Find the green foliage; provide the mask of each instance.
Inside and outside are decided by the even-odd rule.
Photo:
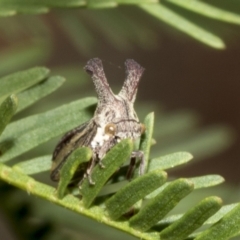
[[[239,235],[240,214],[240,204],[238,204],[234,209],[229,212],[219,221],[214,225],[210,227],[210,228],[206,230],[197,237],[196,240],[205,240],[216,238],[222,240],[227,239],[234,236]]]
[[[178,152],[164,156],[163,156],[157,158],[153,158],[150,163],[148,169],[149,172],[154,170],[155,169],[164,169],[164,170],[186,163],[192,159],[193,157],[190,153],[186,152]]]
[[[16,111],[17,107],[17,99],[15,95],[11,95],[1,104],[0,109],[0,136],[6,126],[10,121],[12,117]]]
[[[106,201],[106,208],[110,217],[113,219],[116,219],[120,217],[125,213],[138,201],[142,199],[147,195],[159,187],[165,182],[167,178],[167,174],[164,172],[160,170],[155,170],[135,179],[130,183],[132,184],[128,184],[122,188],[112,197]]]
[[[218,37],[193,23],[192,23],[180,15],[176,13],[175,13],[163,5],[158,4],[160,5],[153,6],[149,5],[144,5],[140,6],[141,8],[149,13],[155,17],[167,23],[181,31],[186,33],[197,40],[215,48],[224,48],[224,44],[222,40]]]
[[[35,68],[17,73],[4,77],[0,79],[0,101],[7,97],[9,95],[13,93],[16,93],[25,89],[41,81],[46,78],[49,72],[49,70],[45,68]]]
[[[197,23],[190,20],[183,16],[181,10],[185,10],[198,15],[201,15],[207,18],[212,18],[217,20],[234,24],[240,24],[240,17],[239,15],[204,2],[202,1],[180,0],[165,0],[161,1],[155,0],[101,0],[103,1],[95,0],[73,0],[69,1],[63,0],[59,1],[53,0],[49,1],[45,1],[11,0],[0,0],[0,16],[5,17],[14,15],[18,13],[27,14],[40,14],[48,12],[52,8],[84,8],[95,9],[112,8],[121,5],[135,5],[147,13],[192,37],[205,44],[212,47],[221,49],[225,47],[223,40]],[[67,18],[63,16],[62,22],[66,29],[70,34],[79,35],[77,30],[75,34],[74,32],[77,26],[83,29],[80,33],[84,33],[86,39],[84,40],[82,45],[76,42],[77,38],[73,38],[77,46],[80,46],[81,51],[91,51],[90,45],[93,45],[88,31],[82,23],[75,24],[79,21],[75,17],[70,15]],[[108,39],[111,35],[114,39],[114,34],[108,31]],[[112,21],[108,21],[103,25],[111,25]],[[118,41],[115,36],[115,41],[120,43],[122,41]],[[116,21],[120,21],[119,20],[116,15]],[[99,22],[99,26],[101,27],[101,22]]]
[[[192,11],[208,17],[211,18],[222,21],[236,24],[240,24],[240,19],[238,15],[222,9],[212,6],[210,4],[202,2],[203,1],[194,1],[176,0],[168,0],[168,2],[172,3]]]
[[[208,197],[202,201],[194,207],[187,211],[180,219],[176,221],[168,227],[163,230],[160,234],[161,239],[165,240],[170,239],[174,240],[175,239],[184,239],[189,236],[190,232],[191,233],[200,227],[208,218],[214,214],[220,209],[222,205],[222,201],[220,198],[216,197]]]
[[[88,179],[85,179],[81,187],[82,202],[85,207],[89,207],[97,196],[100,191],[104,185],[113,174],[119,169],[121,165],[127,161],[130,157],[132,152],[133,147],[131,142],[128,138],[112,148],[104,158],[102,161],[104,168],[103,170],[99,165],[94,168],[92,174],[91,174],[93,182],[96,183],[92,186],[89,186],[89,184]]]
[[[50,77],[46,80],[40,84],[32,87],[32,88],[26,90],[18,94],[18,98],[20,103],[18,107],[17,112],[19,112],[30,106],[40,99],[46,96],[54,91],[61,86],[64,82],[65,81],[63,77],[55,76],[54,77]]]
[[[20,155],[29,150],[55,137],[61,135],[65,131],[67,131],[77,124],[85,121],[89,118],[90,114],[88,108],[95,102],[95,98],[87,98],[58,108],[44,113],[28,117],[26,119],[22,119],[11,124],[7,130],[3,133],[2,137],[2,141],[0,145],[0,150],[3,154],[1,161],[4,162],[9,160]],[[79,111],[74,111],[76,109]],[[71,118],[71,122],[69,121]]]
[[[139,149],[143,151],[144,153],[146,164],[146,166],[148,166],[148,162],[150,157],[150,151],[152,138],[153,134],[154,122],[154,113],[151,113],[147,115],[144,121],[144,125],[146,129],[145,133],[143,135],[141,140]]]
[[[144,208],[139,211],[139,213],[134,216],[130,219],[130,225],[135,228],[141,231],[147,231],[152,227],[159,221],[178,204],[178,202],[188,195],[195,188],[192,182],[186,179],[178,179],[171,183],[162,191],[156,196],[149,201]]]
[[[48,156],[43,156],[17,163],[13,168],[18,171],[24,173],[22,174],[31,175],[43,172],[49,170],[51,166],[51,155],[46,155]]]
[[[67,187],[74,175],[77,169],[80,165],[81,164],[90,160],[92,156],[92,153],[90,149],[85,147],[81,147],[83,148],[77,149],[69,156],[67,161],[64,165],[60,171],[60,176],[61,176],[57,189],[57,197],[61,199],[63,198],[66,193]]]
[[[30,193],[98,221],[126,232],[142,239],[184,239],[190,236],[199,239],[226,239],[240,234],[239,221],[239,204],[221,207],[222,202],[220,198],[215,196],[205,198],[183,214],[166,216],[179,202],[196,189],[207,188],[222,183],[224,179],[220,176],[216,175],[177,179],[165,183],[167,176],[164,170],[186,163],[192,159],[192,155],[187,152],[178,152],[155,158],[151,158],[151,153],[154,117],[153,113],[148,114],[144,121],[147,130],[140,141],[139,148],[144,152],[147,159],[146,174],[138,176],[136,171],[134,180],[128,182],[123,179],[122,171],[117,171],[130,157],[133,148],[131,140],[123,140],[109,151],[101,162],[106,167],[101,169],[100,165],[95,166],[92,175],[95,185],[90,185],[88,179],[84,180],[80,191],[82,199],[73,195],[75,191],[67,192],[66,188],[79,164],[91,158],[91,151],[87,148],[78,149],[72,153],[60,173],[61,177],[57,190],[45,183],[40,182],[29,176],[49,170],[51,166],[51,155],[43,156],[17,163],[10,167],[2,163],[19,156],[37,146],[89,119],[92,105],[96,103],[95,98],[85,98],[48,111],[21,119],[9,124],[1,136],[0,147],[2,155],[0,159],[0,178],[5,181]],[[34,68],[2,78],[8,80],[7,85],[10,90],[18,94],[20,110],[24,109],[58,88],[63,82],[63,78],[58,76],[46,77],[49,71],[44,68]],[[0,108],[1,119],[1,129],[3,130],[16,110],[16,97],[12,95],[4,100]],[[206,230],[193,233],[196,229],[208,224],[215,224]],[[2,86],[2,98],[9,93],[3,84]],[[128,215],[132,205],[136,211],[133,216]],[[112,175],[114,180],[108,182]],[[20,84],[18,80],[25,79]]]
[[[85,228],[92,232],[100,221],[101,237],[104,225],[118,229],[141,239],[227,239],[240,235],[240,222],[239,203],[221,206],[221,199],[215,196],[199,198],[199,191],[206,195],[206,190],[225,181],[220,175],[210,175],[179,179],[167,179],[167,175],[163,170],[174,168],[187,163],[194,158],[199,160],[223,150],[231,143],[232,135],[227,128],[220,126],[197,130],[198,118],[191,112],[176,112],[172,114],[162,114],[156,121],[154,130],[154,113],[148,114],[144,121],[146,131],[139,143],[139,148],[144,152],[146,159],[146,174],[139,176],[137,166],[134,172],[133,180],[129,182],[125,180],[124,171],[133,146],[128,140],[121,142],[112,149],[103,160],[105,168],[95,167],[92,177],[97,184],[90,186],[86,178],[80,191],[83,197],[79,198],[79,189],[65,190],[77,166],[90,158],[92,152],[85,148],[78,149],[69,157],[61,172],[61,179],[57,188],[50,186],[42,172],[49,172],[51,165],[51,150],[46,150],[47,154],[42,152],[46,145],[40,151],[29,157],[27,153],[45,143],[89,119],[92,115],[93,107],[96,102],[96,98],[84,98],[44,112],[26,117],[17,116],[12,123],[8,124],[15,113],[18,113],[41,100],[61,86],[65,80],[62,76],[50,76],[48,68],[36,67],[0,78],[0,130],[2,134],[0,140],[0,179],[29,193],[30,196],[1,194],[1,200],[11,203],[9,208],[16,217],[16,212],[26,208],[20,204],[21,200],[28,202],[30,207],[35,204],[34,214],[38,213],[45,220],[44,211],[52,220],[51,239],[79,239],[79,227]],[[6,17],[21,13],[21,18],[1,18],[0,28],[5,42],[20,43],[4,50],[0,57],[0,76],[8,73],[38,64],[47,59],[52,51],[52,37],[43,18],[32,18],[30,22],[27,14],[41,14],[55,8],[82,8],[95,9],[95,11],[66,12],[53,11],[60,27],[82,56],[94,55],[99,46],[94,33],[94,25],[100,37],[110,45],[120,50],[132,49],[133,46],[138,46],[142,49],[152,49],[159,45],[156,32],[160,29],[149,29],[149,22],[159,20],[201,42],[209,46],[220,49],[226,47],[223,40],[211,25],[214,19],[221,29],[219,21],[240,25],[240,16],[232,10],[225,10],[218,1],[212,6],[210,1],[164,0],[160,1],[150,0],[108,0],[104,1],[92,0],[49,1],[21,0],[0,0],[0,17]],[[84,79],[79,67],[60,67],[54,72],[63,74],[68,79]],[[31,33],[30,41],[25,38],[16,40],[17,34],[21,33],[21,28]],[[26,229],[31,223],[21,218],[21,228]],[[181,210],[182,214],[175,208],[182,204],[186,205],[187,211]],[[32,195],[42,198],[44,202],[38,203]],[[143,113],[145,109],[141,103],[138,112]],[[190,202],[188,198],[195,196],[196,201]],[[91,224],[83,224],[90,219],[94,219]],[[52,107],[50,102],[41,102],[45,105]],[[103,10],[123,5],[126,7]],[[36,229],[32,226],[31,238]],[[128,8],[129,4],[137,6],[136,8]],[[18,210],[12,209],[12,206],[18,206]],[[119,237],[113,232],[114,239]],[[119,27],[116,35],[115,26]],[[48,149],[53,149],[50,142]],[[148,19],[146,14],[154,17]],[[64,87],[64,94],[68,87]],[[240,4],[235,1],[236,7]],[[202,24],[199,18],[203,18]],[[46,207],[49,201],[50,207]],[[59,204],[61,208],[54,206]]]

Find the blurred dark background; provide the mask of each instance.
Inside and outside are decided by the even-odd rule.
[[[239,98],[240,80],[240,26],[222,22],[178,9],[179,13],[184,14],[193,21],[221,37],[226,45],[225,49],[215,49],[205,45],[134,7],[120,7],[115,9],[101,10],[89,10],[85,9],[69,10],[54,10],[45,15],[19,15],[8,18],[2,18],[0,25],[0,75],[4,75],[38,65],[42,65],[51,69],[53,73],[66,76],[66,82],[58,91],[17,116],[16,119],[30,114],[37,113],[82,97],[95,94],[92,82],[82,70],[87,61],[95,56],[102,59],[108,80],[116,91],[121,87],[124,77],[124,61],[129,58],[136,60],[146,69],[139,87],[137,102],[145,104],[148,112],[156,110],[156,123],[161,117],[162,112],[170,114],[176,111],[189,110],[199,115],[199,128],[207,128],[216,125],[222,125],[228,127],[232,137],[231,144],[215,154],[207,157],[205,159],[171,172],[172,177],[193,176],[216,173],[222,175],[229,185],[238,186],[239,182],[240,159],[239,155],[240,143],[239,135],[240,131],[240,103]],[[55,139],[47,149],[41,150],[50,153],[56,142]],[[163,139],[158,139],[157,145],[166,144]],[[232,11],[240,14],[240,4],[239,6]],[[18,56],[17,60],[13,60],[16,55]],[[30,61],[25,61],[27,57]],[[70,69],[75,69],[71,73]]]

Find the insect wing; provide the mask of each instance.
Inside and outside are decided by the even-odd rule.
[[[91,123],[90,121],[85,123],[81,125],[65,134],[61,140],[56,147],[53,154],[52,163],[51,174],[50,176],[53,181],[59,181],[60,176],[59,173],[64,163],[67,159],[70,154],[77,148],[83,146],[89,146],[91,141],[91,136],[95,134],[93,129],[89,131]]]

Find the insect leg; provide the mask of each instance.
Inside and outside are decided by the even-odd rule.
[[[95,157],[89,162],[89,164],[85,173],[84,176],[87,177],[88,181],[90,185],[94,185],[96,183],[92,180],[91,175],[92,171],[94,167],[95,166],[97,161]]]
[[[142,151],[138,150],[139,151],[133,151],[131,155],[131,158],[128,170],[126,175],[127,179],[131,179],[131,178],[133,174],[134,167],[136,166],[136,158],[139,158],[140,159],[139,170],[139,175],[143,175],[144,173],[145,166],[145,162],[144,153]]]
[[[99,163],[100,168],[104,169],[105,167],[105,166],[102,162],[102,160],[99,160],[98,165]]]
[[[131,155],[132,158],[139,158],[140,160],[139,171],[139,175],[143,175],[144,174],[145,166],[145,159],[143,151],[137,150],[139,151],[133,151]]]
[[[93,169],[98,162],[100,166],[100,167],[104,167],[103,165],[96,155],[94,154],[92,159],[89,163],[87,167],[86,171],[84,175],[84,178],[87,178],[90,185],[94,185],[95,183],[92,179],[91,175],[93,170]]]
[[[135,157],[131,157],[129,166],[127,172],[126,177],[129,181],[132,177],[134,168],[136,164],[136,158]]]

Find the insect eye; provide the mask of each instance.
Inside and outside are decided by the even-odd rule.
[[[105,128],[105,133],[109,135],[115,135],[116,131],[116,125],[112,123],[110,123],[106,125]]]
[[[145,133],[146,129],[145,125],[141,123],[141,134]]]

